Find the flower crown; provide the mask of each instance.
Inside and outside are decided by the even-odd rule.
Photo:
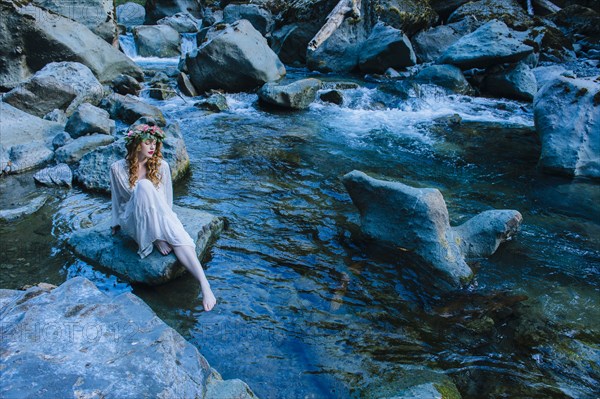
[[[151,126],[147,124],[140,124],[137,125],[126,133],[125,140],[126,144],[130,144],[133,140],[139,139],[140,141],[144,141],[150,139],[158,141],[156,142],[161,142],[165,139],[166,135],[162,129],[158,126]]]

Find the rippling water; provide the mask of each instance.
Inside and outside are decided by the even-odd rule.
[[[220,304],[211,312],[203,312],[198,285],[188,276],[158,288],[133,288],[165,321],[191,340],[224,378],[243,378],[260,398],[373,398],[391,395],[412,385],[451,378],[465,398],[499,397],[596,397],[600,371],[599,333],[600,189],[597,183],[544,176],[535,170],[540,148],[533,126],[530,104],[444,94],[426,86],[404,102],[363,81],[359,89],[346,90],[343,107],[317,102],[304,112],[286,112],[262,109],[255,94],[228,94],[230,111],[214,115],[193,107],[194,99],[148,100],[162,109],[168,121],[179,123],[191,160],[191,174],[175,186],[176,204],[202,209],[227,218],[230,224],[205,261],[208,277]],[[361,237],[358,214],[339,178],[355,168],[373,176],[442,190],[453,225],[490,208],[518,209],[525,217],[521,233],[493,256],[475,264],[476,278],[469,290],[444,296],[430,288],[428,277],[417,264]],[[15,225],[1,227],[2,240],[11,251],[1,266],[12,274],[2,276],[2,286],[12,288],[42,280],[58,282],[75,275],[85,275],[107,291],[119,292],[132,287],[74,258],[63,244],[71,229],[94,222],[94,215],[109,206],[108,198],[85,194],[76,188],[45,207],[40,215]],[[33,258],[50,257],[46,266],[31,272]],[[302,70],[291,70],[290,79],[305,76]],[[456,113],[463,119],[459,125],[447,119]]]

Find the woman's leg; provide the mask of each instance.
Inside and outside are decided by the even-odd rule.
[[[210,311],[216,304],[216,299],[205,276],[204,272],[193,247],[189,246],[174,246],[173,250],[177,258],[194,276],[200,283],[203,296],[203,306],[206,311]]]

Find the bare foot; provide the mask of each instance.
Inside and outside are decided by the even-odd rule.
[[[216,304],[216,299],[210,288],[208,288],[202,290],[203,300],[203,306],[205,311],[210,311]]]
[[[162,255],[167,255],[172,252],[172,248],[166,241],[162,240],[156,240],[155,242],[154,240],[154,244]]]

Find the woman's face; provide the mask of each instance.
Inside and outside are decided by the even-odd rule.
[[[154,140],[148,139],[141,142],[141,144],[140,149],[138,154],[140,158],[144,159],[149,158],[151,158],[156,151],[156,140]]]

